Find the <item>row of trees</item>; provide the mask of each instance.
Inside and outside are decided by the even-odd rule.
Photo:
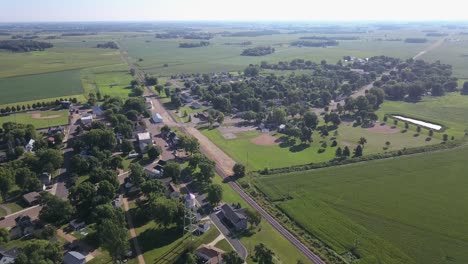
[[[248,48],[243,50],[241,54],[241,56],[263,56],[274,53],[276,49],[270,46],[257,46],[259,47]]]
[[[23,52],[38,51],[42,51],[48,48],[52,48],[54,46],[50,43],[46,42],[41,42],[32,40],[28,40],[22,39],[23,40],[16,39],[18,40],[1,40],[0,43],[0,49],[3,49],[8,50],[14,52]]]
[[[7,106],[4,108],[0,108],[0,113],[3,114],[28,110],[48,107],[55,106],[59,106],[61,101],[69,100],[69,101],[73,103],[77,103],[78,102],[76,98],[61,98],[54,101],[45,102],[45,101],[41,102],[37,102],[32,104],[21,105],[11,106]]]

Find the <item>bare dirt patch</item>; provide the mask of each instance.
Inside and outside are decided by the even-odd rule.
[[[41,116],[41,113],[39,112],[35,112],[37,113],[32,113],[31,116],[33,119],[53,119],[61,117],[63,115],[55,115]]]
[[[225,133],[224,135],[223,133],[223,138],[227,140],[235,139],[238,137],[233,133]]]
[[[383,125],[377,124],[375,126],[370,128],[366,128],[366,130],[371,132],[383,134],[392,134],[399,133],[400,130],[397,128],[393,128],[387,125]]]
[[[268,146],[277,145],[282,142],[281,141],[281,140],[272,135],[267,133],[264,133],[260,135],[252,139],[251,138],[251,142],[257,145],[261,145]]]

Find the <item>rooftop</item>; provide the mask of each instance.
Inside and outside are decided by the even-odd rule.
[[[148,132],[144,132],[146,133],[138,133],[137,136],[138,140],[147,140],[151,139],[150,133]]]

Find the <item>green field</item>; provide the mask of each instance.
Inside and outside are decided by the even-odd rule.
[[[133,79],[129,72],[127,65],[123,64],[118,64],[120,65],[105,66],[93,68],[85,69],[81,71],[81,77],[83,86],[86,94],[100,92],[102,96],[106,95],[119,97],[126,98],[130,96],[132,92],[130,85],[130,83]]]
[[[31,113],[25,113],[11,114],[7,116],[0,116],[0,126],[6,122],[12,122],[24,124],[31,124],[37,129],[68,124],[68,110],[59,110],[57,111],[53,110],[51,111],[34,111],[40,113],[40,117],[57,116],[52,118],[33,118]]]
[[[468,147],[464,147],[435,153],[423,154],[330,168],[301,172],[260,177],[255,180],[256,186],[272,200],[278,200],[289,195],[292,199],[282,202],[277,201],[277,205],[306,229],[340,253],[344,253],[358,243],[358,252],[363,258],[357,263],[468,263],[468,213],[466,206],[468,199],[466,192],[468,185],[466,158],[468,154]]]
[[[26,101],[44,99],[54,97],[69,96],[83,93],[80,80],[80,70],[70,70],[68,71],[61,71],[41,74],[27,75],[0,79],[0,92],[2,95],[0,98],[0,104],[5,104]]]

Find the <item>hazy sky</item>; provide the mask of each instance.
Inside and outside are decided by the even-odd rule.
[[[28,21],[105,21],[182,20],[320,20],[468,20],[464,0],[324,0],[182,0],[0,0],[0,21],[5,22]]]

